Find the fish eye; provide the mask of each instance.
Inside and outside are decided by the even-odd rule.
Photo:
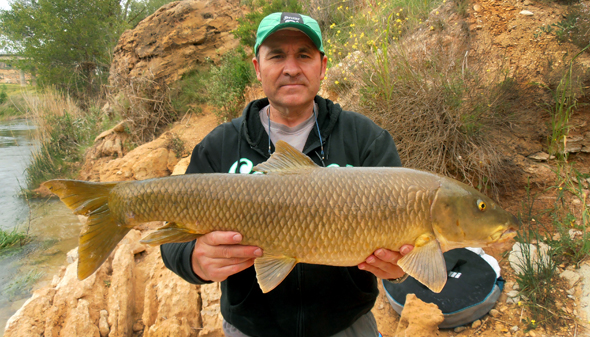
[[[478,208],[480,211],[484,211],[486,210],[486,206],[485,202],[481,201],[483,200],[478,200],[477,202]]]

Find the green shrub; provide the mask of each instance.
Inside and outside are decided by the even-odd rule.
[[[8,99],[8,95],[6,91],[6,85],[2,85],[2,87],[0,89],[0,104],[4,104],[7,100]]]
[[[219,65],[212,67],[207,92],[209,102],[215,107],[214,112],[221,121],[227,121],[238,116],[242,109],[244,104],[244,95],[246,87],[256,78],[253,67],[243,48],[241,47],[233,51],[226,53],[222,58]]]
[[[180,80],[173,84],[173,87],[171,91],[171,105],[178,115],[183,115],[187,113],[200,113],[201,111],[200,105],[207,102],[208,98],[207,93],[207,88],[210,82],[211,73],[210,69],[213,63],[209,63],[204,67],[194,69],[184,74]]]

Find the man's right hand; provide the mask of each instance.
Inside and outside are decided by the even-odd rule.
[[[195,274],[205,281],[212,281],[221,282],[228,278],[228,277],[252,266],[255,258],[262,256],[262,252],[261,248],[254,246],[244,246],[239,244],[242,240],[242,234],[235,232],[229,232],[215,231],[202,236],[196,242],[192,255],[192,268]]]

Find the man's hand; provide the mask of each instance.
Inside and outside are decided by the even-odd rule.
[[[262,251],[259,247],[238,245],[242,240],[242,234],[235,232],[229,232],[215,231],[202,236],[197,240],[192,255],[192,269],[202,280],[220,282],[224,280],[228,277],[252,266],[256,257],[262,256]]]
[[[397,261],[413,249],[413,245],[404,245],[400,248],[400,252],[393,251],[381,248],[377,250],[362,263],[358,265],[359,269],[369,271],[379,278],[384,279],[397,279],[405,275],[404,271],[397,265]]]

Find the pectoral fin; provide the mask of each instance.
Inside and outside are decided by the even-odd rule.
[[[144,238],[140,242],[144,244],[148,244],[153,246],[160,245],[165,243],[178,242],[187,242],[196,239],[203,235],[194,232],[185,227],[184,225],[173,222],[169,222]]]
[[[266,293],[272,290],[281,283],[294,267],[297,262],[298,261],[294,258],[282,255],[272,255],[264,253],[264,257],[256,258],[254,263],[258,282],[263,293]]]
[[[415,241],[413,250],[398,261],[398,265],[408,274],[426,286],[432,291],[436,293],[440,293],[446,283],[447,275],[445,260],[438,242],[432,234],[424,234]]]

